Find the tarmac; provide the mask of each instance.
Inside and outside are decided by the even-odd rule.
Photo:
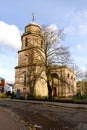
[[[20,117],[16,114],[14,113],[10,110],[0,107],[0,130],[31,130],[31,128],[26,125],[24,121],[20,119]],[[67,108],[83,109],[87,110],[87,104],[80,104],[68,103],[64,103],[60,102],[62,103],[58,102],[43,102],[46,104],[52,105],[59,106]],[[42,105],[43,101],[32,101],[28,100],[30,101],[26,100],[18,100],[12,99],[14,100],[9,99],[5,99],[8,100],[16,102],[14,101],[18,102],[16,101],[20,102],[18,101],[22,102],[26,102],[41,103]],[[87,127],[86,128],[87,130]]]
[[[25,125],[23,121],[20,121],[20,118],[9,110],[1,108],[0,109],[0,130],[29,130],[27,126]]]

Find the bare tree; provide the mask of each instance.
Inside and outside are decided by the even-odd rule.
[[[87,66],[86,64],[86,68],[84,72],[84,79],[87,83]]]
[[[48,95],[50,99],[52,96],[52,86],[50,84],[51,79],[52,81],[51,72],[51,68],[52,66],[65,65],[69,65],[71,62],[72,61],[69,50],[68,48],[63,46],[60,43],[62,39],[63,41],[63,37],[64,35],[63,30],[59,29],[59,30],[53,26],[54,27],[48,26],[43,26],[42,29],[42,33],[44,41],[43,45],[39,46],[31,45],[29,49],[28,47],[29,52],[28,50],[28,56],[30,61],[27,62],[29,63],[28,70],[30,79],[29,77],[28,82],[30,85],[32,89],[33,87],[31,86],[34,86],[37,79],[40,78],[44,78],[45,81],[46,79],[48,90]],[[46,77],[48,78],[41,77],[41,75],[44,70],[46,74]],[[38,74],[37,72],[36,74],[37,66],[41,68],[39,69]],[[33,93],[33,88],[32,91]]]
[[[83,72],[83,76],[81,81],[82,83],[82,87],[83,93],[87,95],[87,64],[86,67],[84,71]]]
[[[50,84],[51,74],[51,67],[57,65],[69,65],[72,61],[69,50],[68,49],[68,48],[61,45],[60,44],[61,40],[63,40],[63,36],[64,36],[63,30],[59,29],[59,30],[56,28],[49,26],[43,26],[42,28],[43,32],[44,42],[45,45],[44,46],[45,62],[46,74],[47,78],[48,94],[50,99],[52,96],[52,88]]]
[[[73,62],[70,66],[71,70],[76,74],[76,79],[77,81],[82,80],[83,80],[84,75],[81,69]]]

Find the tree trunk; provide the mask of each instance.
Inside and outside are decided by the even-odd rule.
[[[48,98],[51,99],[52,99],[52,89],[50,85],[49,81],[47,81],[48,91]]]

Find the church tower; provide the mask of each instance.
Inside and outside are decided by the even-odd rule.
[[[22,43],[20,52],[19,50],[18,53],[18,66],[15,67],[15,94],[19,88],[21,93],[22,93],[26,92],[24,90],[26,89],[26,91],[30,96],[43,97],[49,96],[48,95],[48,90],[46,80],[45,68],[44,64],[45,59],[44,48],[44,39],[42,33],[42,31],[39,25],[34,22],[34,17],[33,15],[32,21],[33,22],[25,26],[25,32],[22,34],[21,39]]]

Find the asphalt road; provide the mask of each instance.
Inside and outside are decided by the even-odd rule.
[[[47,102],[29,101],[22,101],[11,99],[12,100],[8,99],[9,100],[0,99],[0,106],[1,108],[5,108],[6,110],[10,110],[12,112],[16,115],[19,116],[20,121],[24,121],[26,126],[31,130],[87,130],[87,106],[83,104],[79,104],[61,103],[55,103]]]

